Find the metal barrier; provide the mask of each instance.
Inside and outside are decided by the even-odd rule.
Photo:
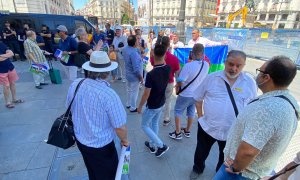
[[[199,31],[202,31],[203,36],[211,40],[218,41],[228,40],[229,50],[235,49],[242,50],[249,56],[262,59],[269,59],[274,56],[279,55],[284,55],[290,58],[300,67],[300,30],[289,30],[281,29],[277,30],[265,29],[258,29],[254,28],[250,29],[236,29],[214,28],[203,28]],[[143,31],[148,33],[150,29],[154,29],[156,36],[159,30],[168,28],[172,31],[176,31],[175,27],[146,26],[148,27],[142,27]],[[186,40],[185,45],[190,40],[193,28],[189,27],[186,30]]]

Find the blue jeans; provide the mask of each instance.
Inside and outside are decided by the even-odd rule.
[[[213,179],[214,180],[251,180],[247,178],[242,176],[243,175],[240,175],[229,173],[225,170],[226,166],[223,164],[215,175]]]
[[[115,69],[111,71],[111,75],[114,77],[118,76],[117,75],[117,71],[119,70]]]
[[[159,147],[159,148],[163,147],[163,143],[159,137],[158,136],[159,126],[159,122],[158,124],[161,115],[162,109],[162,107],[155,109],[150,109],[146,108],[142,116],[142,121],[141,126],[146,135],[148,136],[150,140],[149,142],[151,147]]]

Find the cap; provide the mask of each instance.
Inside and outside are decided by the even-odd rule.
[[[117,26],[116,25],[115,30],[122,30],[122,27],[121,26]]]
[[[63,25],[59,25],[56,29],[60,31],[67,32],[69,31],[67,29],[66,26]]]

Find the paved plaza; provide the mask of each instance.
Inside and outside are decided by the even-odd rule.
[[[31,74],[28,70],[29,66],[28,62],[14,62],[20,79],[17,83],[17,92],[18,98],[24,99],[25,103],[17,105],[14,109],[7,109],[4,105],[4,101],[2,91],[0,97],[0,180],[29,180],[33,179],[42,180],[46,179],[55,180],[75,180],[88,179],[86,170],[81,155],[76,147],[65,150],[46,144],[44,141],[47,137],[52,124],[55,119],[65,111],[65,99],[70,82],[66,78],[62,70],[61,73],[63,80],[63,84],[51,84],[45,87],[41,90],[35,88]],[[148,152],[144,145],[146,138],[140,127],[141,115],[137,114],[133,114],[128,112],[127,124],[130,144],[132,148],[129,179],[134,180],[187,180],[193,164],[193,157],[196,145],[196,139],[197,125],[195,120],[192,130],[191,138],[185,138],[177,141],[169,138],[168,133],[174,130],[174,121],[167,127],[160,125],[160,136],[166,144],[170,146],[169,151],[162,158],[157,158]],[[218,157],[218,152],[216,143],[208,158],[204,173],[198,179],[212,179],[217,161]],[[110,86],[120,95],[123,105],[125,101],[126,90],[125,83],[117,81]],[[293,95],[300,101],[300,71],[290,88]],[[261,66],[264,61],[248,59],[245,70],[251,73],[255,73],[255,69]],[[283,156],[280,161],[279,166],[287,163],[294,155],[288,154]],[[290,146],[295,150],[300,150],[299,142],[300,134],[298,126],[297,135],[298,141]],[[55,62],[54,67],[61,69],[59,63]],[[175,94],[172,100],[173,106],[175,102]]]

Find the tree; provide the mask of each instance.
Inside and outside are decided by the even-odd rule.
[[[124,13],[121,18],[121,24],[129,24],[130,19],[129,19],[128,15]]]

